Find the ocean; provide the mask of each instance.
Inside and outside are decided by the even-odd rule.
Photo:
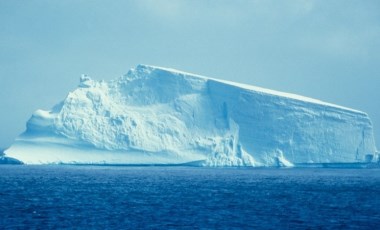
[[[48,166],[0,165],[0,229],[52,229],[63,228],[86,229],[380,229],[380,169],[288,168],[215,168],[175,167],[79,166],[52,165]]]

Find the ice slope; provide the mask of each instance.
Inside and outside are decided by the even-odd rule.
[[[371,122],[366,113],[300,96],[201,76],[164,68],[143,65],[139,65],[120,78],[112,81],[96,81],[87,76],[81,76],[79,87],[68,94],[65,100],[58,104],[50,111],[37,110],[27,123],[27,129],[6,152],[6,156],[18,159],[28,164],[63,163],[96,164],[189,164],[203,166],[291,166],[300,164],[323,163],[350,163],[375,161],[377,157]]]

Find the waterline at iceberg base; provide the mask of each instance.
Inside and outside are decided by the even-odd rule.
[[[237,83],[214,79],[165,68],[143,65],[139,65],[123,76],[113,81],[96,81],[87,76],[82,76],[78,88],[68,94],[66,98],[49,111],[37,110],[28,121],[26,131],[18,137],[11,147],[5,151],[6,156],[17,159],[27,164],[88,164],[161,165],[230,166],[298,166],[336,164],[357,164],[377,162],[379,157],[375,145],[371,121],[366,113],[305,97]]]

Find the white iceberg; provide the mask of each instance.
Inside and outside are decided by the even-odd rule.
[[[120,78],[112,81],[96,81],[85,75],[81,77],[79,87],[68,94],[65,100],[58,104],[50,111],[37,110],[27,123],[27,130],[17,138],[13,145],[5,151],[7,156],[18,159],[27,164],[47,164],[51,163],[84,164],[187,164],[203,166],[294,166],[301,164],[330,163],[358,163],[378,160],[371,121],[366,113],[305,97],[242,84],[224,81],[164,68],[143,65],[139,65]]]

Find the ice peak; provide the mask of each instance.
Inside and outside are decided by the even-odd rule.
[[[91,78],[91,77],[85,74],[82,74],[80,78],[80,82],[79,87],[84,88],[88,88],[94,85],[94,82]]]

